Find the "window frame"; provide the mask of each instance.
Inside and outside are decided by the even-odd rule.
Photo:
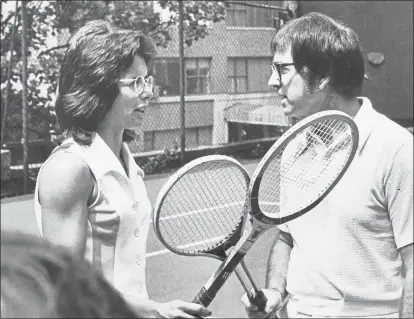
[[[226,23],[226,27],[231,28],[268,28],[279,29],[281,25],[280,19],[280,11],[276,9],[271,9],[261,8],[253,6],[244,6],[240,4],[229,4],[229,7],[227,8]],[[247,3],[251,2],[262,5],[282,7],[282,1],[278,1],[275,3],[271,0],[258,0],[254,1],[246,1]],[[265,10],[270,10],[270,14],[267,20],[262,18],[266,15]],[[237,13],[241,12],[245,13],[241,16],[237,17]],[[266,20],[266,21],[266,25],[261,25],[262,20]],[[252,24],[250,19],[253,17]],[[241,23],[236,22],[241,20]]]
[[[184,60],[185,84],[185,95],[191,96],[200,95],[206,95],[211,94],[211,75],[212,57],[186,57]],[[154,61],[154,73],[155,85],[159,90],[159,86],[157,82],[158,78],[156,71],[157,65],[160,64],[164,70],[163,78],[167,81],[171,78],[168,76],[169,68],[165,66],[169,63],[174,63],[179,66],[179,57],[157,57]],[[196,79],[195,84],[195,88],[196,93],[188,93],[188,78],[192,79]],[[207,63],[208,74],[206,76],[201,74],[200,69],[201,60],[205,60]],[[171,97],[180,95],[178,86],[177,90],[177,94],[170,94],[162,95],[160,91],[158,96],[167,96]],[[195,62],[196,68],[188,68],[188,62]],[[187,70],[196,70],[194,75],[187,75]],[[175,87],[170,86],[170,83],[162,83],[167,87],[171,87],[175,90]],[[202,87],[202,83],[201,79],[205,79],[205,88]],[[204,89],[205,93],[200,93]]]
[[[231,69],[233,73],[234,74],[229,74],[227,75],[230,81],[229,84],[228,94],[242,94],[249,93],[248,76],[249,71],[248,68],[248,61],[249,57],[228,57],[228,63],[232,65]],[[238,75],[236,65],[237,65],[237,61],[241,61],[239,60],[244,60],[245,70],[245,74],[243,75]],[[244,78],[245,82],[245,86],[246,90],[244,91],[238,91],[237,84],[237,79],[239,79],[240,78]],[[232,90],[231,79],[235,80],[234,81],[234,91]]]
[[[226,25],[230,27],[242,27],[246,26],[244,24],[240,25],[235,21],[245,21],[247,17],[247,6],[237,5],[230,4],[228,8],[227,9]],[[236,19],[240,17],[236,18],[236,14],[238,14],[242,12],[244,16],[240,18],[242,19]],[[227,17],[229,17],[229,21],[228,22]]]
[[[211,60],[213,60],[209,57],[189,57],[184,59],[185,69],[185,94],[188,95],[207,95],[211,93],[210,86],[211,88]],[[192,62],[191,60],[195,60],[196,66],[196,74],[194,75],[188,76],[187,73],[187,63]],[[196,93],[189,93],[188,90],[188,79],[191,78],[195,78],[196,80]],[[206,60],[206,61],[208,65],[208,75],[206,76],[201,75],[200,68],[200,60]],[[206,81],[205,93],[199,93],[202,91],[201,88],[201,80],[202,78],[207,80]]]

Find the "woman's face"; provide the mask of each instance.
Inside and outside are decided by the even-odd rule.
[[[120,73],[119,89],[119,93],[112,106],[107,113],[104,121],[106,126],[117,127],[123,129],[137,129],[141,128],[143,121],[145,112],[148,106],[149,101],[153,96],[152,82],[146,82],[148,74],[147,66],[143,57],[136,55],[130,67]],[[140,76],[146,78],[142,90],[136,85],[134,79]]]

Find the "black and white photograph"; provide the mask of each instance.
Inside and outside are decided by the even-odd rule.
[[[413,199],[413,126],[413,1],[224,0],[220,1],[158,0],[148,1],[94,0],[1,0],[1,318],[413,318]]]

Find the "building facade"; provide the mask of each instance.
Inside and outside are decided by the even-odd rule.
[[[277,136],[290,126],[290,120],[283,115],[277,94],[269,91],[267,84],[271,71],[270,64],[272,59],[269,41],[283,22],[283,16],[279,10],[242,5],[230,5],[227,9],[226,20],[209,26],[209,35],[205,38],[197,41],[184,49],[186,82],[185,105],[186,148],[194,148],[211,145],[219,145],[248,139]],[[134,145],[134,152],[146,152],[168,148],[180,142],[180,96],[179,47],[178,28],[171,30],[172,39],[167,48],[158,48],[157,57],[154,63],[154,73],[157,98],[151,102],[144,123],[143,134]],[[281,1],[254,1],[255,4],[279,7],[286,4]]]
[[[246,140],[278,136],[291,125],[291,120],[283,115],[277,94],[268,89],[267,82],[270,75],[270,63],[272,58],[269,44],[272,37],[287,18],[281,11],[231,3],[227,9],[225,21],[209,25],[209,35],[184,48],[186,84],[185,91],[185,116],[186,148],[221,145]],[[365,82],[362,94],[371,99],[375,108],[397,122],[407,127],[413,126],[413,1],[248,1],[254,4],[285,8],[289,5],[297,9],[298,15],[314,12],[321,12],[338,19],[349,25],[359,34],[366,57],[366,74],[368,78]],[[155,91],[156,98],[152,100],[148,109],[142,131],[137,133],[137,140],[130,144],[134,153],[150,152],[170,148],[180,143],[180,91],[179,48],[178,27],[171,30],[172,39],[166,48],[157,48],[157,56],[154,63]],[[382,56],[380,64],[369,56]]]

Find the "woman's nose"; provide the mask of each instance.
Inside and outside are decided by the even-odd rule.
[[[145,85],[143,92],[139,96],[141,100],[148,100],[152,98],[153,96],[153,87],[148,85]]]

